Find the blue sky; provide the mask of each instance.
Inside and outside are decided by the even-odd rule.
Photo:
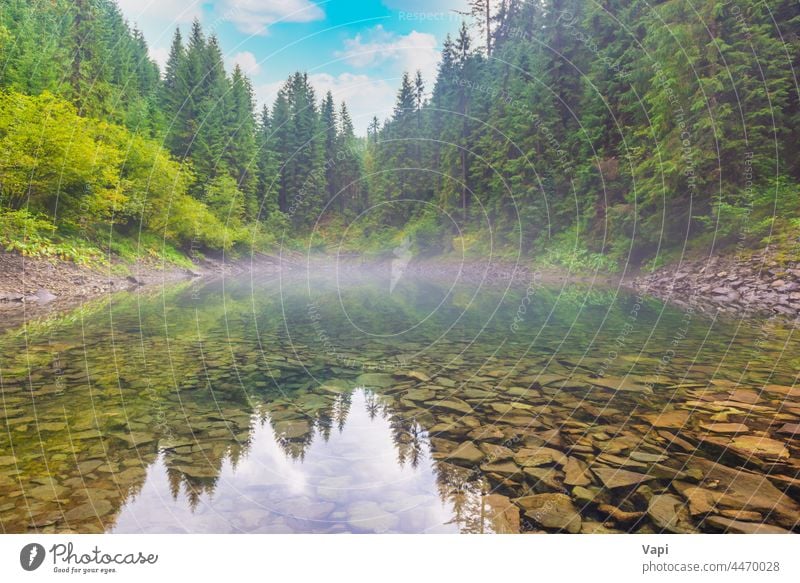
[[[229,68],[238,62],[251,78],[259,104],[272,101],[277,90],[288,75],[296,70],[307,71],[319,95],[330,89],[338,100],[345,99],[351,111],[357,130],[362,134],[373,114],[382,119],[390,114],[399,80],[404,70],[421,70],[429,87],[433,82],[442,43],[447,33],[457,31],[462,17],[452,10],[465,10],[466,0],[333,0],[314,2],[307,0],[218,0],[211,2],[187,0],[118,0],[121,9],[132,24],[136,23],[146,36],[152,56],[161,66],[165,62],[174,29],[179,25],[185,33],[194,17],[200,18],[205,30],[218,36]]]

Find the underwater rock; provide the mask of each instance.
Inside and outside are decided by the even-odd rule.
[[[514,502],[522,508],[526,517],[545,528],[558,530],[575,534],[580,532],[582,520],[580,514],[570,498],[566,494],[554,493],[546,493],[527,496],[515,499]]]
[[[601,481],[606,488],[611,489],[632,486],[654,479],[655,477],[650,475],[637,473],[622,469],[606,467],[596,467],[592,466],[591,470]]]
[[[690,519],[688,510],[685,504],[682,500],[671,494],[659,494],[652,497],[648,507],[647,514],[659,530],[675,533],[693,533],[697,531]]]

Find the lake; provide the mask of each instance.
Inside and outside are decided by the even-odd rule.
[[[774,319],[743,321],[679,309],[614,288],[553,284],[489,285],[405,276],[393,282],[384,272],[320,272],[313,275],[253,276],[183,283],[94,301],[68,313],[46,316],[0,333],[0,524],[3,532],[226,533],[231,532],[300,533],[678,532],[780,532],[798,527],[800,490],[798,450],[800,345],[790,324]]]

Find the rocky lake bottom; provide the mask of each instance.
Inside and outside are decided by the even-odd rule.
[[[800,344],[792,324],[772,318],[747,320],[684,310],[613,288],[525,284],[496,288],[464,283],[349,275],[345,278],[252,278],[182,282],[157,291],[124,293],[0,332],[0,529],[5,533],[102,532],[512,533],[525,532],[616,533],[784,533],[800,530]]]

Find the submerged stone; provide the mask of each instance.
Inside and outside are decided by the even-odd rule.
[[[748,534],[791,534],[791,532],[783,528],[773,525],[741,521],[723,517],[724,516],[709,516],[704,520],[704,524],[709,525],[725,533]]]
[[[477,463],[484,459],[485,455],[481,450],[477,448],[473,442],[468,441],[457,446],[454,450],[447,454],[446,458],[452,461],[459,461],[471,463]]]
[[[650,475],[637,473],[626,470],[615,468],[592,466],[591,470],[601,481],[605,487],[611,489],[636,485],[656,478]]]
[[[558,530],[574,534],[580,532],[582,520],[579,512],[567,495],[558,493],[545,493],[517,498],[514,502],[522,508],[526,516],[545,528]]]
[[[648,507],[647,514],[659,530],[675,533],[692,533],[697,531],[690,519],[688,510],[684,502],[672,494],[659,494],[652,497]]]
[[[392,385],[396,382],[392,376],[392,375],[381,373],[364,373],[357,377],[356,382],[357,385],[362,386],[384,388]]]
[[[687,425],[690,415],[689,411],[681,410],[674,410],[672,411],[668,411],[643,415],[643,417],[655,427],[660,428],[664,428],[679,429],[683,428]]]
[[[499,534],[515,534],[520,532],[520,514],[519,507],[514,504],[508,497],[497,494],[491,494],[483,496],[484,515],[492,532]]]
[[[782,442],[766,437],[750,435],[752,436],[741,436],[733,439],[732,445],[737,448],[757,456],[762,456],[768,458],[775,458],[782,459],[789,458],[789,451]]]

